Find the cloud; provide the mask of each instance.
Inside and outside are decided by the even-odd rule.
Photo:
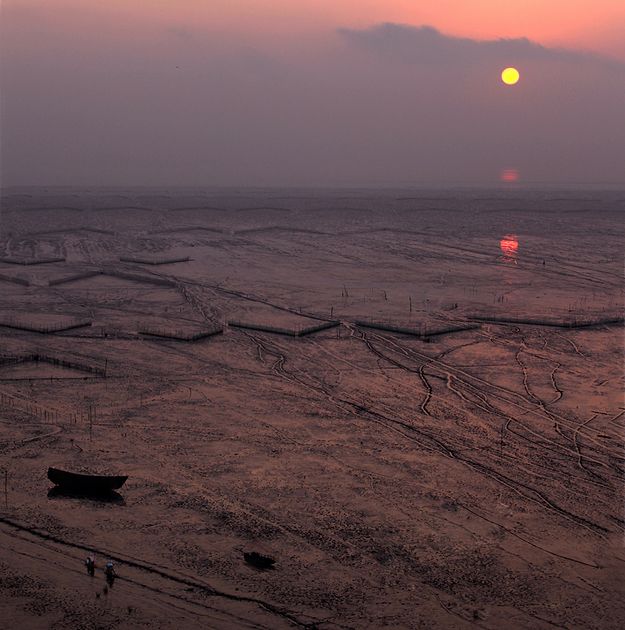
[[[525,61],[560,61],[573,63],[586,62],[597,63],[625,69],[623,63],[586,52],[547,47],[525,38],[487,40],[478,40],[447,35],[430,26],[416,26],[388,23],[384,23],[362,30],[343,28],[338,31],[341,37],[350,45],[395,62],[419,64],[441,64],[450,63],[467,65],[494,60],[505,63],[519,63]]]

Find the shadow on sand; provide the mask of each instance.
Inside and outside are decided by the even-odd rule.
[[[83,491],[75,491],[59,486],[55,486],[48,491],[48,499],[55,499],[64,498],[86,500],[104,503],[110,503],[122,505],[125,505],[125,501],[123,496],[117,492],[112,490],[108,491],[91,493]]]

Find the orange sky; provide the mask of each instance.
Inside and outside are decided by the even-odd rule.
[[[402,22],[416,25],[429,24],[446,33],[481,38],[519,37],[524,36],[542,43],[594,49],[622,55],[625,36],[625,0],[464,0],[437,0],[431,3],[412,0],[107,0],[107,3],[98,3],[97,8],[117,12],[121,16],[130,14],[144,20],[162,22],[213,30],[223,29],[246,36],[281,35],[288,39],[308,31],[330,30],[339,26],[360,27],[382,22]],[[94,9],[93,0],[46,0],[44,4],[71,5],[85,9]],[[42,4],[42,0],[5,0],[6,5]]]

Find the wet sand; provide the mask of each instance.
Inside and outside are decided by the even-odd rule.
[[[13,189],[3,192],[0,228],[0,464],[9,477],[0,512],[0,618],[12,628],[288,628],[458,628],[619,628],[625,615],[623,328],[623,253],[625,192],[420,191],[128,190]],[[47,467],[130,476],[114,501],[48,495]],[[227,325],[236,322],[295,331],[334,320],[341,325],[300,337]],[[275,569],[262,572],[244,563],[243,551],[256,551],[276,558]],[[192,341],[145,335],[148,330],[179,337],[221,328],[222,333]],[[105,594],[102,568],[111,557],[120,576]],[[90,551],[96,555],[96,576],[90,579],[82,563]],[[433,331],[474,326],[433,336]]]

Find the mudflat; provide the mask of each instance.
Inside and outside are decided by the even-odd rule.
[[[625,617],[623,335],[625,191],[416,190],[306,190],[10,189],[3,191],[0,227],[0,545],[0,617],[8,628],[453,628],[620,628]],[[77,472],[130,476],[115,497],[86,497],[54,492],[45,474],[49,466]],[[243,560],[252,551],[276,560],[272,568],[261,571]],[[114,561],[118,579],[106,589],[103,568],[108,559]],[[96,576],[88,576],[83,559],[95,554]]]

